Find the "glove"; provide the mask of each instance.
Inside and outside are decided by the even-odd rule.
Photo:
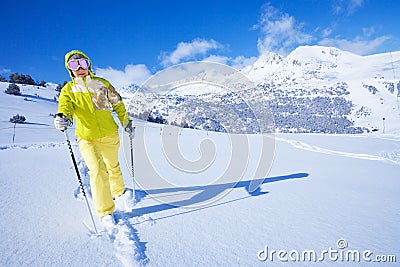
[[[63,114],[61,113],[57,113],[54,117],[54,125],[57,130],[64,131],[70,126],[72,126],[72,122]]]
[[[127,132],[128,133],[130,138],[133,139],[135,134],[135,127],[133,125],[133,121],[131,120],[129,120],[128,124],[125,126],[124,127],[125,132]]]

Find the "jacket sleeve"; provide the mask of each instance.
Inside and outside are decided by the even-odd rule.
[[[71,86],[68,82],[62,89],[58,101],[59,99],[58,108],[58,112],[56,113],[62,113],[66,116],[67,116],[70,121],[72,122],[73,120],[74,111],[73,104],[71,100],[71,94],[70,96]]]
[[[120,95],[111,84],[109,84],[108,89],[108,98],[113,108],[113,109],[117,114],[119,120],[122,126],[124,126],[128,124],[129,120],[129,116],[127,112],[124,104]]]

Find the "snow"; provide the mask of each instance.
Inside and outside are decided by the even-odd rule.
[[[185,96],[192,95],[213,94],[223,93],[224,91],[223,89],[211,84],[201,84],[197,83],[193,84],[188,83],[175,89],[170,91],[169,94],[173,94]]]
[[[56,94],[53,88],[40,88],[22,85],[22,96],[11,96],[4,93],[7,83],[0,83],[0,193],[2,197],[0,204],[0,266],[263,266],[282,266],[278,251],[286,251],[287,266],[382,266],[395,266],[396,263],[366,263],[362,253],[360,262],[346,261],[327,254],[322,262],[293,261],[294,251],[315,250],[318,256],[325,250],[372,252],[371,259],[379,255],[395,255],[398,263],[400,255],[400,199],[398,195],[400,187],[400,136],[395,134],[335,135],[309,134],[276,134],[273,163],[267,176],[261,177],[254,176],[260,145],[257,135],[248,135],[249,147],[243,151],[248,162],[242,176],[238,173],[221,182],[216,181],[231,160],[229,138],[226,134],[184,129],[177,131],[179,136],[170,135],[179,145],[177,150],[187,162],[198,163],[200,167],[204,156],[209,164],[201,172],[183,173],[173,166],[160,147],[165,129],[157,124],[136,122],[135,154],[136,204],[132,213],[117,212],[117,232],[109,237],[104,234],[100,237],[92,236],[85,225],[92,226],[86,205],[79,191],[79,184],[63,134],[53,128],[53,119],[49,114],[56,112],[57,104],[53,99]],[[121,166],[127,186],[133,188],[126,138],[124,135],[120,152]],[[73,149],[86,190],[90,194],[87,169],[83,163],[71,128],[69,132]],[[160,188],[146,168],[145,153],[157,173],[171,184]],[[26,117],[28,123],[17,125],[13,144],[14,125],[8,119],[17,113]],[[216,152],[210,159],[200,153],[213,148]],[[261,184],[255,191],[249,190],[251,182]],[[349,245],[341,250],[336,243],[340,241]],[[95,218],[96,225],[101,228],[100,220]],[[146,140],[142,145],[138,140]]]

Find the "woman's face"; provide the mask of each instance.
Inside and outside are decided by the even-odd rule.
[[[74,71],[73,72],[74,76],[78,78],[82,78],[87,76],[88,74],[89,76],[89,70],[87,69],[79,68],[78,70]]]

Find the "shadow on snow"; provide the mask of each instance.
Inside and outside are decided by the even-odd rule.
[[[27,100],[24,101],[37,102],[36,100],[40,100],[50,102],[56,103],[58,102],[54,99],[42,97],[38,95],[22,94],[21,94],[17,96],[23,97]]]
[[[185,214],[234,202],[242,200],[247,198],[259,196],[270,193],[267,191],[262,191],[260,186],[264,184],[287,180],[294,179],[299,179],[308,177],[309,173],[295,173],[293,174],[260,179],[220,184],[200,186],[179,187],[159,189],[155,189],[146,191],[142,190],[135,190],[136,204],[146,197],[152,195],[170,193],[170,195],[185,194],[185,192],[200,192],[188,199],[173,202],[166,204],[158,204],[146,207],[136,208],[130,213],[119,212],[115,212],[116,221],[125,225],[128,229],[127,238],[135,244],[137,251],[132,255],[139,264],[143,266],[149,264],[149,259],[146,254],[147,248],[147,243],[140,240],[138,232],[134,226],[143,223],[141,222],[135,223],[129,222],[129,218],[139,217],[143,215],[201,203],[210,200],[227,190],[241,188],[245,189],[248,195],[243,197],[230,200],[223,202],[220,201],[213,204],[203,206],[191,209],[185,211],[156,218],[155,221]],[[126,249],[133,249],[130,247],[121,249],[124,253]]]
[[[177,214],[160,217],[154,220],[158,220],[183,214],[196,211],[229,203],[234,202],[251,197],[255,197],[269,193],[268,191],[262,191],[260,186],[264,184],[287,180],[294,179],[299,179],[308,177],[309,173],[294,173],[294,174],[251,180],[221,184],[217,184],[201,186],[179,187],[159,189],[154,189],[145,191],[141,190],[136,190],[136,204],[149,195],[164,194],[162,193],[181,194],[184,192],[196,191],[200,191],[199,193],[188,199],[177,201],[175,202],[159,204],[151,206],[134,209],[132,216],[140,216],[153,213],[201,203],[211,199],[217,196],[223,192],[230,189],[244,188],[248,194],[248,195],[244,197],[223,202],[219,202],[212,204],[199,207],[186,211]],[[255,184],[258,186],[253,190],[249,189]]]

